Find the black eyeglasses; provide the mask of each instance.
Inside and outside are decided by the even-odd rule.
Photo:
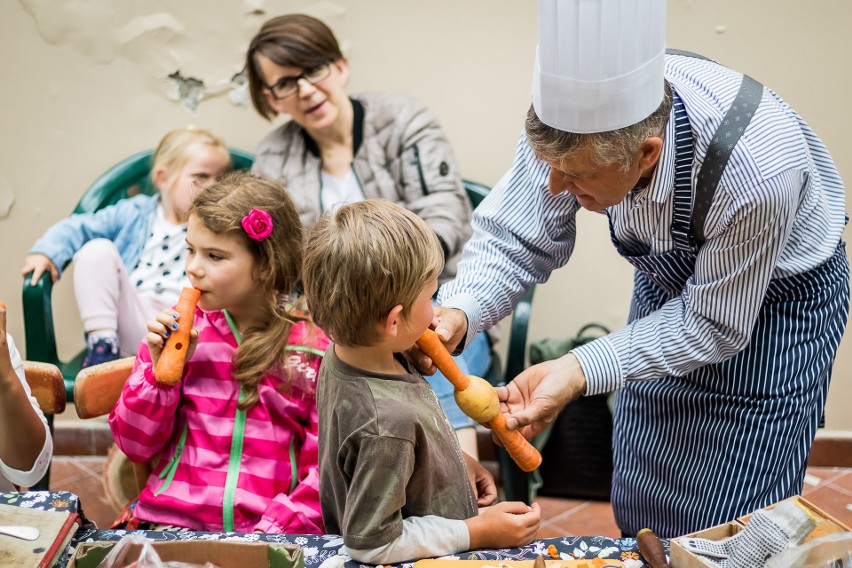
[[[274,85],[263,85],[276,100],[281,100],[289,97],[295,94],[299,89],[299,81],[303,79],[307,81],[312,85],[316,85],[329,77],[331,73],[331,62],[326,62],[319,65],[307,69],[297,76],[285,77],[280,78]]]

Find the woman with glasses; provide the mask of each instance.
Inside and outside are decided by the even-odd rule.
[[[331,30],[322,22],[308,15],[291,14],[269,19],[251,41],[247,54],[246,66],[252,103],[261,116],[271,121],[280,113],[292,119],[266,136],[257,149],[253,172],[281,183],[291,195],[306,230],[311,228],[323,212],[330,211],[343,204],[371,198],[388,199],[420,215],[437,235],[445,254],[445,268],[438,281],[442,283],[453,278],[463,245],[471,235],[471,211],[450,145],[435,116],[417,100],[402,94],[390,92],[370,92],[351,97],[345,91],[350,69]],[[453,398],[453,386],[439,375],[428,378],[462,443],[463,449],[476,457],[474,423],[459,410]],[[486,373],[491,361],[490,344],[485,334],[480,334],[457,359],[463,372],[480,376]]]

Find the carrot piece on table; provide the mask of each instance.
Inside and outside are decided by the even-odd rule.
[[[178,383],[183,375],[183,369],[190,338],[190,334],[194,321],[194,316],[197,303],[200,297],[200,290],[185,287],[182,291],[177,305],[175,309],[179,315],[177,320],[178,328],[168,338],[155,368],[154,373],[158,382],[171,385]]]

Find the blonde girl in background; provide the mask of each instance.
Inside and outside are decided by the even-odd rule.
[[[329,342],[321,330],[289,311],[287,301],[300,276],[302,227],[291,199],[279,184],[242,172],[233,172],[202,192],[192,206],[186,240],[189,251],[186,270],[193,287],[201,291],[181,382],[172,386],[157,383],[153,371],[166,338],[178,327],[175,310],[165,308],[148,325],[148,333],[139,348],[135,365],[109,421],[117,446],[133,461],[142,462],[160,458],[138,499],[125,514],[124,529],[182,527],[194,530],[310,534],[324,533],[319,497],[316,384],[320,362]]]
[[[185,235],[190,206],[198,193],[231,168],[230,154],[223,140],[207,130],[187,128],[171,131],[161,140],[153,156],[151,180],[158,190],[154,196],[140,195],[120,201],[95,213],[73,215],[51,226],[29,251],[22,270],[24,276],[32,272],[31,281],[35,286],[43,272],[49,271],[54,282],[58,280],[65,265],[73,258],[75,262],[74,279],[75,296],[86,336],[87,354],[82,366],[89,366],[133,354],[145,333],[146,322],[151,313],[176,303],[181,289],[188,284],[184,268],[186,256]]]

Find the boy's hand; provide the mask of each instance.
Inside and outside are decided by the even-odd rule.
[[[170,336],[178,327],[178,313],[172,308],[164,308],[156,317],[148,322],[147,326],[148,332],[145,337],[149,348],[153,366],[156,367],[158,361],[166,341]],[[190,333],[190,341],[185,360],[190,361],[197,343],[198,335],[198,331],[193,328]]]
[[[540,526],[541,514],[539,505],[535,502],[531,507],[521,502],[501,502],[485,510],[482,514],[465,520],[470,534],[470,550],[485,548],[514,548],[524,546],[533,541]]]
[[[497,488],[492,474],[479,462],[464,452],[462,452],[465,460],[470,481],[477,499],[477,506],[482,507],[491,505],[496,501],[497,495]]]
[[[26,275],[32,271],[31,285],[35,286],[44,271],[49,270],[54,283],[58,280],[59,274],[57,267],[47,256],[39,254],[25,256],[25,262],[22,271],[22,275]]]

